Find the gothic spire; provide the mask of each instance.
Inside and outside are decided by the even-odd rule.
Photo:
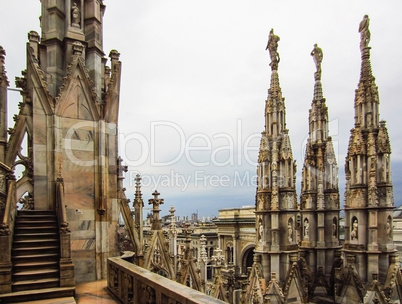
[[[367,15],[365,15],[359,26],[361,59],[362,59],[360,77],[358,88],[355,95],[355,124],[359,124],[362,129],[377,128],[379,127],[379,111],[378,107],[379,103],[378,89],[375,83],[375,79],[372,73],[370,58],[370,51],[371,47],[369,47],[370,36],[369,25],[369,19]]]
[[[272,272],[277,273],[280,280],[284,280],[288,270],[279,267],[281,259],[286,260],[289,254],[295,250],[296,238],[296,231],[297,201],[295,185],[296,171],[296,165],[293,158],[290,138],[286,126],[286,108],[279,81],[278,64],[280,60],[277,50],[279,38],[271,29],[267,46],[270,56],[271,77],[265,109],[265,129],[262,133],[257,171],[258,181],[256,197],[256,228],[258,232],[256,238],[255,257],[261,260],[262,265],[271,265],[263,269],[263,277],[269,280]],[[291,230],[292,238],[281,238],[281,232]]]
[[[339,247],[338,235],[339,219],[339,194],[337,180],[338,167],[336,161],[332,140],[329,136],[328,126],[329,122],[328,117],[328,111],[323,94],[321,82],[321,64],[323,57],[323,53],[316,43],[310,54],[313,58],[316,68],[314,75],[315,82],[313,98],[309,112],[309,135],[306,146],[304,162],[302,172],[302,186],[300,210],[301,220],[303,224],[303,230],[301,242],[302,251],[299,254],[305,254],[309,253],[315,257],[309,260],[309,265],[307,270],[312,273],[324,272],[325,276],[329,277],[332,270],[328,265],[334,253]],[[312,222],[316,225],[314,227],[310,226]]]
[[[269,35],[268,45],[267,45],[266,49],[268,49],[270,54],[271,62],[270,64],[272,73],[271,74],[270,87],[268,90],[268,97],[266,101],[265,115],[266,121],[266,134],[269,139],[275,138],[281,135],[286,127],[285,114],[285,106],[279,81],[278,68],[278,64],[280,60],[278,52],[277,53],[278,42],[280,38],[274,34],[272,29]]]
[[[387,271],[389,259],[395,249],[392,239],[392,212],[394,206],[392,181],[391,180],[390,145],[385,123],[379,121],[379,100],[378,89],[371,69],[369,40],[370,42],[369,19],[366,14],[359,24],[361,60],[361,72],[358,87],[356,91],[354,104],[355,112],[355,124],[351,132],[345,165],[346,182],[345,201],[345,237],[344,255],[352,254],[360,261],[366,260],[366,263],[356,263],[356,267],[363,282],[367,283],[372,275],[383,274]],[[378,225],[382,222],[389,224]]]
[[[368,15],[365,15],[363,19],[360,23],[359,25],[360,41],[360,47],[362,59],[361,74],[360,78],[361,77],[360,81],[367,80],[365,81],[373,80],[370,61],[370,49],[369,44],[371,35],[369,29],[369,20]]]
[[[316,67],[316,71],[314,74],[315,83],[314,86],[314,92],[312,104],[309,113],[309,139],[312,144],[318,142],[322,142],[326,140],[328,136],[328,109],[325,103],[325,98],[323,97],[323,93],[321,81],[321,63],[323,59],[323,53],[321,48],[319,48],[317,44],[314,44],[314,47],[311,53]]]
[[[134,209],[135,208],[142,208],[144,205],[142,197],[141,188],[141,179],[142,179],[139,174],[137,174],[135,180],[135,187],[136,191],[135,192],[135,196],[133,204]]]

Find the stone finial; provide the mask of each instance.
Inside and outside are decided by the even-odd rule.
[[[127,172],[128,170],[128,166],[122,165],[123,159],[119,156],[117,159],[118,175],[118,179],[124,179],[123,172]]]
[[[39,34],[35,31],[31,31],[28,33],[29,47],[32,51],[32,55],[37,59],[39,59],[39,48],[40,38]]]
[[[149,199],[149,204],[152,204],[153,206],[153,213],[152,226],[152,230],[160,230],[161,228],[160,220],[159,217],[159,213],[160,211],[159,206],[164,203],[164,199],[160,199],[159,197],[160,193],[156,190],[151,194],[155,197],[153,199]]]
[[[207,261],[207,257],[206,246],[207,240],[205,236],[206,235],[201,235],[200,241],[201,249],[200,256],[202,261],[203,260],[205,262]]]
[[[368,15],[364,15],[363,19],[360,23],[359,25],[360,41],[360,48],[362,52],[365,48],[368,48],[368,45],[370,41],[369,21],[369,19]]]
[[[0,80],[5,80],[6,87],[8,84],[5,67],[5,59],[6,53],[5,49],[1,46],[0,47]]]
[[[170,227],[169,229],[172,234],[176,234],[176,230],[175,215],[175,211],[176,211],[173,205],[172,205],[169,210],[170,214]]]
[[[141,179],[142,179],[139,174],[137,174],[135,180],[135,187],[136,189],[135,194],[135,198],[133,203],[133,207],[135,208],[139,208],[143,207],[143,203],[141,189]]]
[[[33,30],[28,33],[28,38],[29,42],[34,42],[38,43],[40,42],[40,38],[39,34],[35,31],[34,32]]]
[[[190,228],[190,223],[186,223],[185,225],[186,227],[182,230],[186,237],[186,240],[189,240],[191,235],[194,231],[194,229]]]
[[[149,199],[149,204],[152,204],[153,206],[153,210],[159,210],[159,205],[163,204],[164,203],[164,199],[160,199],[159,197],[160,193],[156,190],[151,194],[155,197],[153,199]]]
[[[81,42],[77,41],[75,41],[72,45],[73,53],[74,55],[77,54],[81,55],[82,54],[84,50],[84,46]]]
[[[118,51],[113,49],[114,50],[111,50],[109,54],[109,58],[113,61],[114,60],[119,60],[120,54]]]
[[[119,59],[120,53],[116,50],[111,50],[109,54],[110,60],[111,58],[111,67],[112,73],[114,73],[118,70],[119,64]]]
[[[279,53],[277,52],[278,44],[280,37],[274,34],[274,30],[272,28],[269,34],[268,43],[267,42],[266,50],[269,50],[271,62],[270,64],[271,68],[271,70],[277,70],[278,68],[278,64],[280,60]]]

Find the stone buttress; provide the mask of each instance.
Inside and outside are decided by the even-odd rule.
[[[119,210],[117,190],[118,185],[117,136],[121,65],[118,51],[110,51],[110,67],[106,66],[107,61],[102,48],[102,24],[105,7],[101,0],[74,0],[58,1],[42,0],[41,35],[33,31],[28,34],[29,41],[27,45],[27,68],[23,73],[23,77],[17,78],[16,84],[21,90],[23,98],[14,128],[10,128],[10,137],[4,163],[13,168],[16,159],[24,159],[25,163],[31,162],[28,172],[17,185],[17,196],[27,193],[34,199],[33,208],[37,210],[55,210],[56,187],[62,182],[67,224],[71,234],[71,255],[75,271],[75,281],[92,281],[106,277],[107,257],[117,255],[116,233]],[[25,138],[28,148],[24,157],[20,157],[20,148]],[[4,146],[0,131],[0,151]]]

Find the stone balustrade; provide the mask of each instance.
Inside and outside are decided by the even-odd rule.
[[[225,303],[203,293],[151,272],[143,268],[124,260],[119,257],[108,258],[108,290],[118,299],[123,303],[137,304],[141,303],[148,304],[180,304]]]

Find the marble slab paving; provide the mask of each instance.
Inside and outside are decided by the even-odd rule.
[[[76,293],[75,298],[78,304],[110,304],[121,303],[115,300],[114,300],[112,296],[107,292],[107,280],[99,280],[99,281],[80,283],[76,284]]]
[[[33,301],[23,302],[17,302],[13,304],[56,304],[54,303],[61,304],[75,304],[76,302],[74,298],[72,297],[62,297],[64,298],[60,298],[46,299]]]

